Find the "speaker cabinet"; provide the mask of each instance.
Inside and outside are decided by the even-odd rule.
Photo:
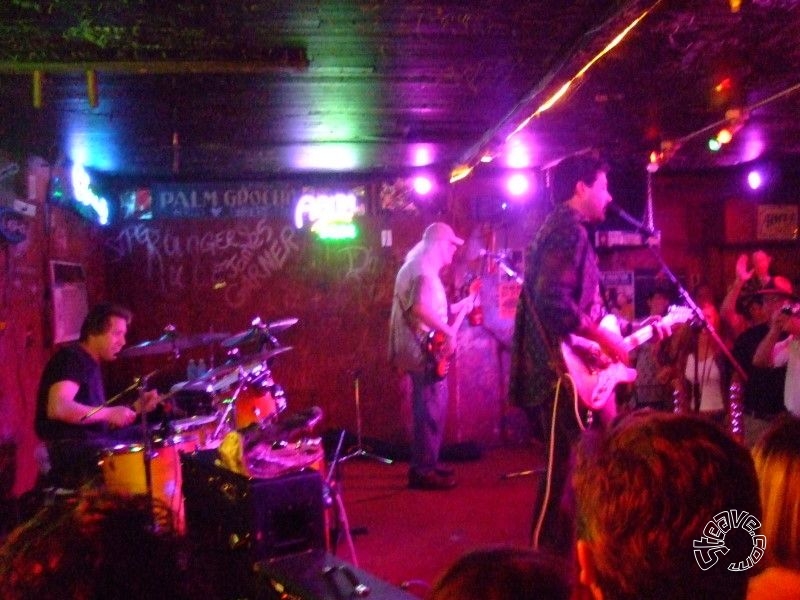
[[[325,547],[325,529],[323,483],[321,473],[310,469],[269,479],[248,478],[214,465],[217,450],[207,450],[182,455],[183,485],[187,530],[189,535],[209,549],[240,554],[249,563]]]
[[[316,550],[308,552],[259,562],[255,565],[256,577],[255,596],[256,600],[335,600],[365,598],[372,600],[418,600],[418,598],[324,551]]]

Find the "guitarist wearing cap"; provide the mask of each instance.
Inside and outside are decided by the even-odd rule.
[[[396,277],[390,321],[389,361],[403,376],[403,390],[412,407],[413,427],[409,476],[409,487],[413,489],[434,490],[450,489],[456,485],[453,471],[439,462],[439,454],[443,439],[448,393],[446,375],[447,362],[455,350],[458,329],[464,317],[473,307],[476,289],[466,298],[449,306],[439,272],[451,263],[457,248],[464,243],[446,223],[436,222],[427,227],[421,240],[409,252]],[[452,324],[448,318],[454,314]]]
[[[577,406],[574,400],[580,395],[576,381],[568,372],[564,353],[573,338],[582,340],[582,345],[627,372],[629,346],[619,333],[600,325],[605,312],[600,289],[600,271],[587,227],[605,220],[605,212],[612,199],[608,191],[607,166],[595,157],[585,154],[567,157],[552,169],[552,193],[554,208],[546,218],[527,251],[524,281],[517,308],[511,353],[510,402],[522,408],[547,447],[547,471],[540,480],[531,529],[531,544],[570,557],[574,548],[574,497],[569,480],[572,450],[584,425],[575,415],[591,407],[595,426],[609,422],[615,414],[615,401],[604,392],[596,398]]]

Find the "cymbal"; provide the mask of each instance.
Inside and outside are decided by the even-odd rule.
[[[179,335],[172,331],[168,331],[157,339],[143,342],[139,344],[125,348],[117,354],[122,358],[154,355],[180,351],[199,346],[211,344],[228,338],[230,334],[224,333],[204,333],[188,335]]]
[[[271,349],[230,360],[223,364],[208,371],[201,376],[184,384],[181,389],[219,392],[229,387],[237,381],[239,369],[248,375],[273,357],[293,349],[293,346],[283,346],[278,348]]]
[[[269,322],[266,324],[261,323],[260,319],[255,320],[253,327],[238,333],[221,342],[222,347],[233,347],[259,341],[265,341],[269,339],[270,334],[283,331],[295,325],[300,320],[297,318],[285,318]]]

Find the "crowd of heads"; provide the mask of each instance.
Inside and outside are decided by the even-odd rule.
[[[0,551],[0,597],[9,600],[35,599],[48,600],[71,598],[90,600],[188,599],[194,597],[202,580],[189,575],[189,560],[184,539],[173,530],[167,509],[154,512],[150,500],[144,495],[124,496],[104,493],[86,488],[74,497],[52,503],[41,510],[32,518],[12,532]]]
[[[574,477],[577,503],[578,557],[584,583],[598,587],[607,600],[642,598],[742,598],[749,574],[745,571],[730,571],[725,567],[729,562],[746,559],[752,549],[752,542],[748,536],[726,539],[730,553],[725,562],[705,571],[697,565],[694,542],[701,539],[707,526],[719,513],[732,509],[746,512],[758,519],[761,515],[757,480],[752,460],[747,450],[714,424],[701,418],[645,410],[628,415],[605,435],[585,437],[579,446]]]
[[[784,416],[757,442],[753,450],[753,456],[760,483],[760,498],[763,509],[762,532],[767,540],[763,566],[779,566],[800,571],[800,419],[788,416]]]

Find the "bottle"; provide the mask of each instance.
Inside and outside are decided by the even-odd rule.
[[[189,359],[187,366],[186,373],[186,377],[187,381],[191,381],[199,377],[198,370],[198,366],[194,359]]]

